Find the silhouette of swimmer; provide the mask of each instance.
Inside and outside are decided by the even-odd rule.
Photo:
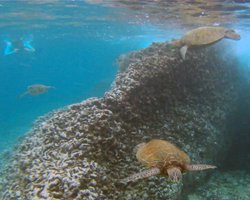
[[[32,36],[31,38],[25,39],[16,40],[12,42],[12,41],[5,39],[7,40],[4,40],[6,46],[4,51],[4,55],[10,55],[19,51],[22,51],[35,52],[35,48],[31,45],[31,43],[33,40]]]

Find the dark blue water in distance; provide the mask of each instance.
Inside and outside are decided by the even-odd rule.
[[[1,1],[0,11],[1,15],[0,24],[1,29],[0,36],[0,150],[2,151],[7,149],[16,143],[17,138],[25,134],[32,127],[32,122],[40,116],[55,109],[58,109],[69,104],[80,102],[89,97],[95,96],[100,97],[108,90],[118,70],[116,60],[121,54],[146,47],[154,41],[163,41],[175,36],[178,32],[174,31],[159,29],[152,24],[145,22],[138,22],[133,18],[128,18],[123,16],[130,16],[125,9],[116,9],[95,5],[86,4],[82,1],[33,1]],[[21,51],[8,55],[4,55],[6,45],[4,40],[14,41],[33,37],[32,46],[35,48],[36,52]],[[55,87],[44,94],[37,96],[26,96],[22,98],[17,98],[26,90],[27,86],[38,83]]]

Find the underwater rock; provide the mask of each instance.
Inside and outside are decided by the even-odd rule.
[[[165,139],[178,146],[189,155],[193,163],[205,163],[220,166],[227,151],[231,140],[231,135],[227,133],[226,124],[228,116],[234,111],[237,98],[238,78],[237,62],[229,47],[226,53],[223,42],[208,48],[188,51],[188,58],[184,61],[180,59],[179,50],[166,43],[156,43],[151,46],[134,54],[136,61],[129,63],[125,70],[117,75],[113,88],[105,94],[103,98],[91,98],[80,103],[71,105],[48,116],[39,120],[33,128],[16,148],[11,159],[2,172],[0,179],[0,199],[80,199],[146,199],[169,199],[173,200],[181,198],[183,191],[202,183],[211,172],[190,173],[183,176],[184,181],[176,184],[170,183],[166,177],[153,177],[126,185],[118,185],[119,180],[141,169],[140,165],[136,160],[133,151],[134,146],[139,143],[146,142],[153,138]]]

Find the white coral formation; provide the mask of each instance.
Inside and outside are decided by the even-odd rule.
[[[236,65],[232,62],[225,63],[220,57],[220,51],[215,48],[190,53],[189,58],[184,64],[179,58],[178,50],[169,48],[167,43],[153,45],[149,48],[139,52],[137,62],[129,64],[128,68],[117,76],[115,84],[111,91],[107,92],[103,98],[93,98],[52,113],[48,116],[38,120],[33,129],[23,140],[15,151],[13,157],[2,173],[0,180],[0,186],[1,198],[6,200],[27,199],[134,199],[177,199],[181,189],[181,185],[171,185],[163,178],[152,178],[127,188],[116,184],[116,180],[138,171],[140,164],[136,165],[133,148],[137,144],[152,138],[165,138],[175,143],[187,152],[196,162],[217,164],[216,160],[222,159],[220,152],[226,151],[227,146],[224,140],[226,115],[233,111],[232,103],[236,100],[235,90],[237,86],[235,69]],[[203,174],[186,182],[191,183],[202,181]],[[205,145],[200,141],[206,141]]]

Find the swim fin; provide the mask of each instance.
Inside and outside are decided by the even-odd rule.
[[[31,45],[32,40],[33,42],[33,37],[31,37],[25,40],[23,40],[23,46],[25,50],[31,52],[35,52],[35,48]]]
[[[19,49],[15,49],[13,46],[12,42],[9,40],[4,40],[6,46],[4,50],[4,55],[10,55],[17,52],[18,50]]]

